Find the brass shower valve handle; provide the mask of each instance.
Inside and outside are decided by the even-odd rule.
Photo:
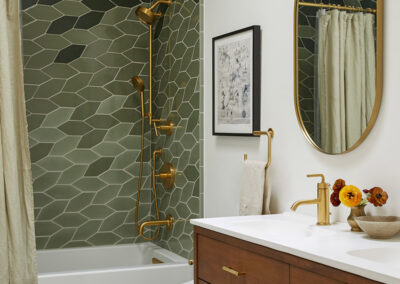
[[[160,119],[153,119],[153,124],[155,132],[155,134],[158,138],[159,134],[159,131],[164,131],[167,136],[171,135],[173,131],[174,125],[170,120],[166,120],[164,124],[164,121]]]

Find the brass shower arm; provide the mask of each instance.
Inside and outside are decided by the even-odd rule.
[[[170,5],[172,4],[172,0],[160,0],[158,1],[152,5],[149,9],[152,10],[157,6],[160,4],[166,4]]]

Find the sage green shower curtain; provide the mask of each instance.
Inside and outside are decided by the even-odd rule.
[[[365,129],[370,119],[374,105],[376,76],[374,31],[373,33],[374,19],[374,14],[350,13],[335,10],[319,14],[318,21],[318,95],[320,111],[321,143],[321,148],[330,153],[340,153],[345,151],[358,141]]]
[[[19,14],[19,0],[0,0],[0,284],[26,284],[37,283],[36,268],[33,199],[30,159],[28,144],[27,129],[23,84]]]

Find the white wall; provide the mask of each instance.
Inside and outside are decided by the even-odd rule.
[[[204,90],[204,175],[205,217],[238,215],[243,153],[249,153],[249,159],[266,159],[267,137],[258,138],[226,137],[212,136],[212,37],[252,25],[260,25],[262,30],[262,84],[261,125],[262,131],[272,127],[275,131],[272,149],[272,162],[270,173],[273,188],[272,199],[272,209],[274,213],[287,211],[295,200],[312,198],[316,196],[316,179],[306,179],[307,173],[324,173],[328,181],[333,183],[336,178],[342,178],[362,189],[380,185],[389,192],[389,201],[385,207],[378,209],[379,214],[393,214],[400,215],[400,140],[400,19],[398,15],[400,8],[400,0],[385,0],[384,15],[384,77],[383,100],[377,122],[371,133],[364,143],[354,151],[345,155],[332,156],[320,153],[307,142],[300,129],[295,114],[293,94],[293,22],[294,0],[204,0],[204,55],[205,59]],[[333,209],[334,219],[344,219],[348,214],[348,209],[342,207]],[[316,215],[316,206],[298,208],[298,212]],[[369,205],[367,211],[377,214],[374,208]]]

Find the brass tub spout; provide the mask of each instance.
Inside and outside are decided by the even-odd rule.
[[[165,220],[152,221],[148,221],[144,222],[140,225],[139,233],[142,237],[143,235],[143,231],[145,227],[150,226],[159,226],[164,225],[168,228],[166,229],[171,229],[173,225],[174,219],[171,215],[167,215]]]

